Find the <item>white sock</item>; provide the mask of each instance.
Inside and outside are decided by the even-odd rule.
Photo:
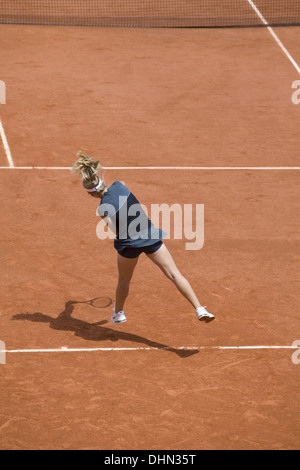
[[[116,315],[122,312],[123,314],[124,312],[125,311],[121,310],[118,312],[116,312],[115,308],[113,309],[114,315]]]
[[[200,312],[204,307],[202,306],[197,308],[196,309],[196,313]]]

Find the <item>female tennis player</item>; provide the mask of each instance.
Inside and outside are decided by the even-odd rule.
[[[190,303],[196,311],[197,316],[200,321],[210,322],[215,318],[199,301],[189,282],[183,276],[178,269],[169,251],[162,240],[167,235],[161,230],[156,228],[148,218],[136,198],[122,182],[118,181],[109,186],[97,175],[102,168],[100,162],[93,159],[80,151],[77,155],[77,160],[73,167],[73,173],[80,172],[85,190],[93,197],[101,200],[98,210],[99,215],[103,218],[110,228],[114,228],[115,237],[114,246],[117,251],[119,279],[117,284],[115,306],[113,310],[112,323],[122,323],[127,321],[124,311],[124,305],[129,292],[129,288],[133,273],[138,261],[140,254],[145,253],[151,261],[155,263],[162,271],[175,285],[179,291]],[[134,221],[137,212],[140,231],[133,234],[131,227],[135,227]]]

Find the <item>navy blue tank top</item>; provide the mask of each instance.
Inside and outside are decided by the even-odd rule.
[[[136,197],[120,181],[115,181],[104,195],[98,208],[98,212],[100,216],[109,216],[113,224],[116,235],[114,246],[118,248],[125,246],[139,247],[148,246],[156,243],[166,236],[166,233],[154,226],[147,216]]]

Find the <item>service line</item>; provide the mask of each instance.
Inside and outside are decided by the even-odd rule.
[[[299,349],[299,346],[289,345],[282,346],[278,345],[258,345],[254,346],[206,346],[167,347],[130,347],[108,348],[71,348],[65,347],[49,349],[26,349],[6,350],[2,352],[9,353],[50,353],[73,352],[100,352],[123,351],[153,351],[166,350],[189,351],[212,350],[281,350],[294,350]]]
[[[180,170],[178,171],[187,170],[216,171],[228,171],[232,170],[241,171],[253,170],[257,171],[259,170],[266,171],[270,170],[285,171],[291,171],[300,170],[300,166],[283,166],[277,167],[273,166],[269,167],[247,167],[243,166],[237,167],[232,166],[220,167],[186,167],[182,166],[156,167],[129,167],[103,167],[103,170],[155,170],[159,171],[162,170]],[[73,169],[70,167],[13,167],[15,166],[8,167],[4,167],[0,166],[0,170],[37,170],[60,171],[70,171]]]

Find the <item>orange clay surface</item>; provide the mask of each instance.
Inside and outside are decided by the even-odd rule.
[[[96,239],[96,202],[82,190],[79,178],[66,170],[4,170],[0,171],[1,232],[0,335],[8,350],[72,348],[158,348],[158,350],[12,353],[6,354],[6,365],[0,365],[0,449],[299,449],[300,419],[299,394],[300,365],[292,364],[292,350],[218,350],[214,346],[289,346],[300,337],[299,298],[299,176],[297,171],[106,170],[107,183],[122,179],[145,206],[164,203],[205,204],[205,244],[201,251],[185,251],[185,239],[165,241],[182,273],[188,278],[202,302],[217,318],[208,325],[198,322],[192,309],[159,270],[143,255],[134,275],[126,310],[128,324],[110,325],[111,307],[96,310],[82,303],[72,307],[69,302],[102,296],[114,299],[117,278],[116,255],[112,242]],[[7,85],[7,105],[0,107],[1,118],[16,166],[72,167],[78,149],[86,149],[108,166],[299,166],[298,148],[300,108],[291,103],[291,85],[298,74],[265,29],[217,30],[160,30],[0,26],[1,78]],[[300,61],[299,28],[277,29],[296,60]],[[0,145],[0,166],[8,166],[4,148]],[[206,346],[206,350],[186,351],[178,348]]]

